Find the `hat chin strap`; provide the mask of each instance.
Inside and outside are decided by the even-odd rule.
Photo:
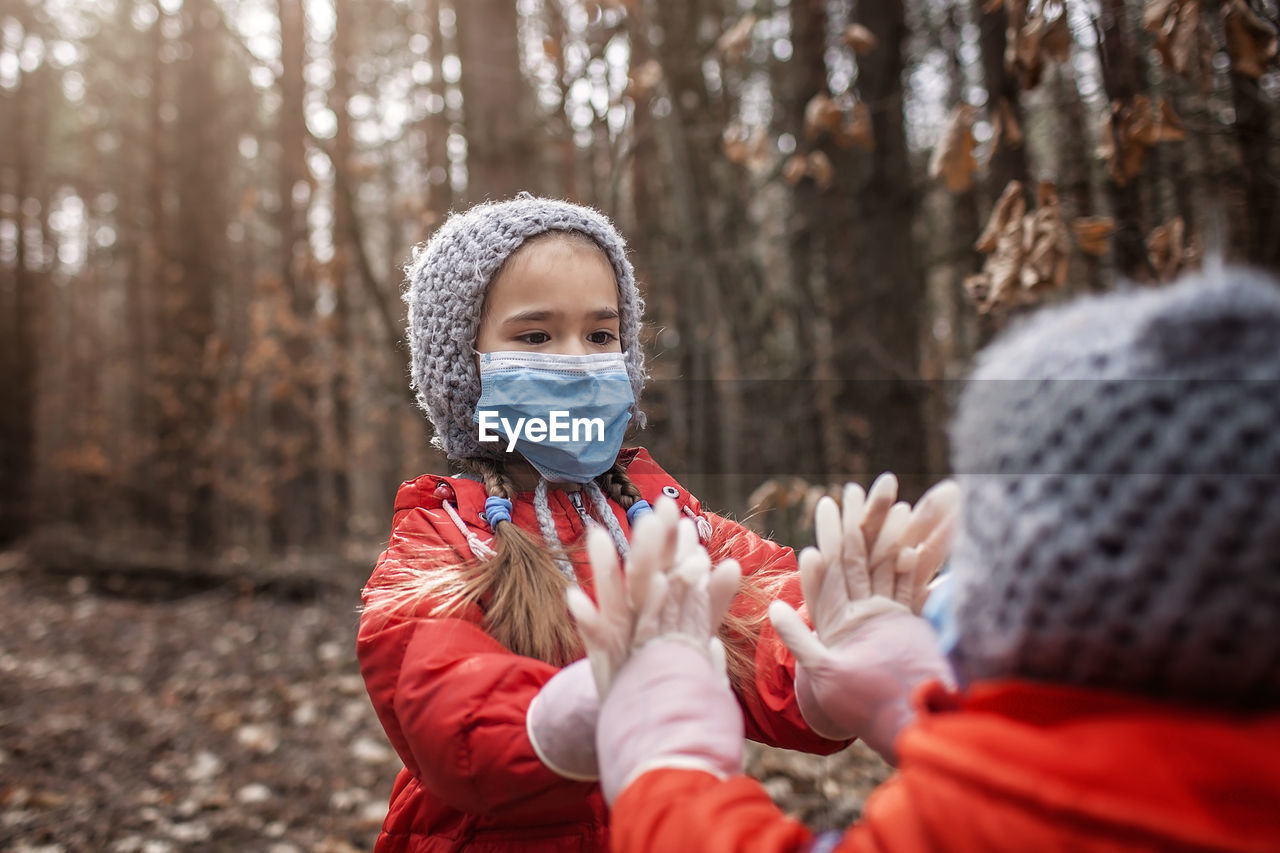
[[[576,575],[570,562],[563,557],[563,544],[558,535],[550,508],[548,494],[549,484],[545,477],[540,476],[534,491],[534,509],[544,541],[552,551],[558,568],[571,583],[577,584]],[[620,554],[625,557],[630,550],[626,536],[599,485],[593,479],[583,485],[595,515],[583,515],[588,522],[602,522]]]

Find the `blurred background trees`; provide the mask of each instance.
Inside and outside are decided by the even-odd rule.
[[[801,507],[815,484],[897,470],[911,493],[947,470],[943,434],[952,380],[1007,317],[1039,302],[1114,286],[1119,277],[1156,285],[1211,253],[1280,269],[1280,84],[1275,0],[361,0],[3,0],[0,24],[0,541],[50,529],[172,556],[242,560],[380,541],[398,481],[448,465],[427,447],[427,426],[407,392],[401,266],[451,209],[525,189],[593,204],[613,216],[628,238],[649,306],[646,340],[656,378],[645,402],[654,426],[636,439],[717,510]]]

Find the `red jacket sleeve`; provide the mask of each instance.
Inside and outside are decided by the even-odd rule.
[[[611,816],[611,843],[613,853],[640,853],[644,851],[663,851],[667,853],[700,853],[704,851],[744,851],[748,853],[786,853],[805,849],[813,836],[806,827],[782,814],[759,783],[743,775],[723,781],[705,772],[680,769],[658,769],[643,774],[625,789],[614,804]]]
[[[480,612],[473,606],[447,618],[427,618],[367,611],[363,614],[356,648],[361,669],[373,706],[391,742],[409,770],[432,794],[448,805],[472,814],[545,815],[564,803],[581,802],[594,787],[594,783],[571,782],[553,773],[538,759],[527,737],[525,718],[530,701],[558,669],[539,660],[517,655],[504,648],[479,626]],[[415,508],[397,512],[391,541],[366,588],[366,597],[416,561],[448,570],[462,561],[466,546],[443,510]]]
[[[768,745],[823,755],[837,752],[848,746],[853,740],[832,741],[813,733],[801,715],[794,693],[795,659],[778,636],[766,614],[768,600],[779,599],[798,609],[804,604],[794,550],[764,538],[735,522],[712,513],[705,513],[713,531],[708,550],[716,561],[732,557],[740,562],[745,578],[765,595],[758,597],[740,593],[732,609],[733,614],[759,620],[759,635],[756,641],[754,692],[739,691],[739,699],[744,711],[747,737]]]

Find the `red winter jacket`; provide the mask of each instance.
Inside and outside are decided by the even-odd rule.
[[[552,665],[507,651],[481,627],[481,612],[474,606],[451,618],[362,618],[357,648],[362,673],[376,713],[405,766],[396,781],[376,851],[517,850],[607,850],[606,809],[597,784],[564,780],[541,763],[526,736],[525,717],[532,698],[558,670]],[[391,539],[366,588],[366,594],[427,547],[459,561],[474,559],[465,539],[442,505],[447,499],[473,534],[488,542],[493,534],[481,518],[487,494],[480,482],[426,475],[402,484],[396,499]],[[826,755],[848,745],[813,735],[798,711],[793,692],[794,660],[766,622],[756,650],[755,690],[740,696],[748,737],[769,744]],[[793,552],[709,512],[711,551],[723,541],[746,575],[766,569],[790,574],[780,597],[797,606],[801,600]],[[704,516],[698,501],[658,466],[642,448],[622,450],[629,477],[650,504],[665,494],[694,516]],[[566,493],[552,489],[547,497],[564,545],[580,544],[586,528]],[[512,521],[540,538],[530,493],[521,493],[513,504]],[[583,587],[590,589],[590,566],[580,550],[574,564]],[[630,532],[624,510],[611,503],[623,530]]]
[[[867,800],[862,820],[840,837],[813,838],[807,829],[782,814],[755,780],[741,776],[725,781],[695,770],[659,769],[642,775],[615,801],[612,819],[613,848],[617,853],[731,851],[778,853],[782,851],[1022,853],[1026,851],[1150,851],[1280,851],[1280,713],[1239,716],[1177,707],[1116,693],[1011,681],[978,684],[962,695],[948,693],[939,683],[928,685],[917,694],[918,719],[896,741],[901,769]]]

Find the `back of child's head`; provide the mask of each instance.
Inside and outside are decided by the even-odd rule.
[[[1129,692],[1196,704],[1242,709],[1280,705],[1280,455],[1280,291],[1275,282],[1251,271],[1220,268],[1162,289],[1133,289],[1040,312],[983,352],[960,400],[951,435],[954,467],[967,499],[952,563],[956,585],[954,660],[962,680],[1021,678]]]
[[[646,377],[639,336],[643,306],[624,241],[609,219],[598,211],[576,204],[522,193],[515,199],[483,203],[450,215],[424,246],[418,249],[406,270],[408,279],[404,298],[409,307],[408,338],[412,356],[412,381],[419,403],[435,428],[433,443],[453,459],[501,457],[501,449],[480,443],[473,417],[482,390],[473,352],[487,288],[507,260],[526,243],[557,232],[586,236],[606,254],[618,286],[619,337],[634,393],[638,401]],[[645,418],[637,405],[631,413],[641,427]]]

